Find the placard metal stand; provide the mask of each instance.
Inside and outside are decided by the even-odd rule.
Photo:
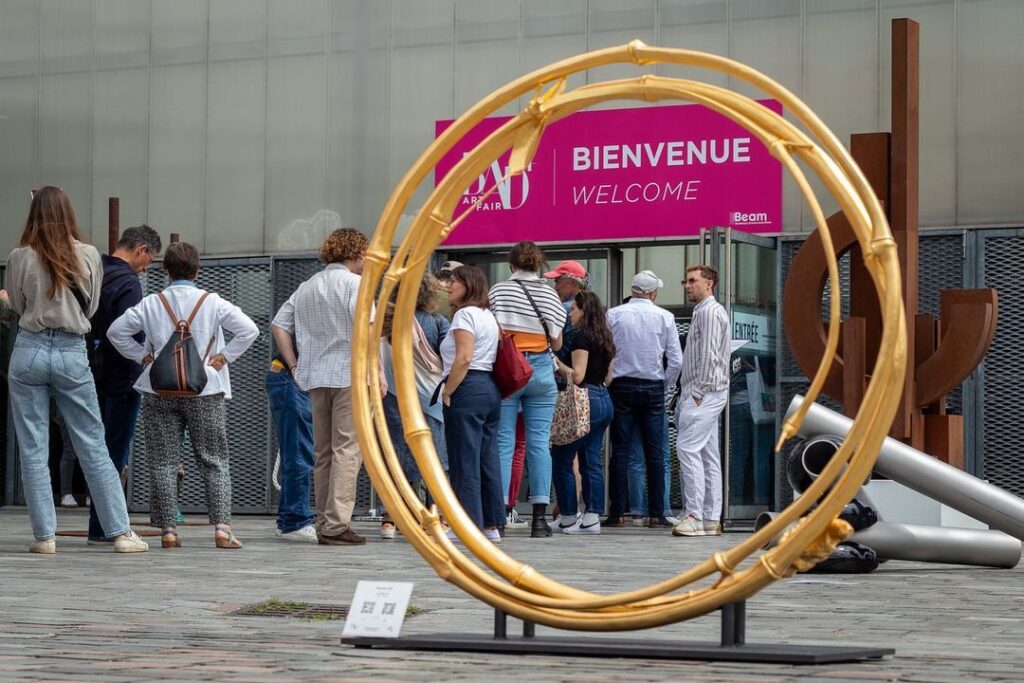
[[[482,652],[487,653],[716,661],[774,663],[779,664],[828,664],[876,659],[895,654],[895,649],[841,645],[807,645],[780,643],[746,643],[746,603],[742,601],[723,606],[720,610],[721,633],[720,642],[706,641],[682,641],[594,637],[567,639],[563,637],[535,636],[535,623],[523,621],[522,637],[508,635],[508,615],[499,609],[494,610],[493,635],[452,633],[391,638],[375,638],[363,637],[343,639],[342,643],[353,647],[404,650]]]

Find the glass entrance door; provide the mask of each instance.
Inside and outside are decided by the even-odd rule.
[[[775,404],[777,320],[777,243],[775,239],[735,231],[730,228],[712,228],[708,242],[710,262],[720,273],[719,297],[730,316],[733,339],[746,341],[732,356],[730,397],[722,422],[722,451],[725,518],[734,521],[754,519],[760,512],[773,508],[776,408]]]

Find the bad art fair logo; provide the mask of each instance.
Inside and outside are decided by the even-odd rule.
[[[509,176],[509,169],[507,165],[503,166],[499,161],[494,161],[485,172],[480,175],[475,183],[464,191],[460,204],[467,209],[480,199],[475,208],[479,211],[506,211],[519,209],[524,205],[529,195],[530,187],[528,174],[532,169],[532,163],[528,165],[527,170],[517,176]],[[494,187],[493,192],[484,197]]]

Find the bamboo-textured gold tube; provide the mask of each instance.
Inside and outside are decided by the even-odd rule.
[[[367,257],[357,306],[353,353],[353,379],[376,376],[383,316],[371,321],[375,290],[381,311],[397,287],[392,335],[396,388],[406,438],[426,484],[470,556],[443,535],[436,510],[423,508],[403,475],[384,422],[380,392],[375,382],[353,381],[353,395],[357,428],[365,463],[376,490],[404,535],[440,576],[482,600],[520,618],[555,627],[588,630],[620,630],[652,627],[704,614],[730,602],[749,597],[768,584],[822,559],[850,530],[835,518],[870,471],[896,410],[906,363],[906,334],[895,245],[879,203],[848,153],[815,115],[786,89],[749,67],[718,56],[691,51],[649,47],[636,40],[630,44],[584,54],[535,71],[485,97],[436,138],[398,184],[385,207]],[[587,106],[618,99],[657,101],[675,99],[700,103],[735,121],[760,139],[791,173],[812,210],[825,247],[833,293],[839,291],[838,270],[823,213],[798,160],[823,182],[848,218],[864,254],[866,267],[878,293],[882,315],[882,341],[874,372],[848,438],[818,479],[772,523],[731,549],[716,554],[690,570],[643,588],[608,596],[561,584],[511,557],[485,539],[459,505],[440,466],[418,400],[412,366],[412,322],[419,283],[432,252],[461,219],[452,216],[462,192],[497,156],[512,148],[512,172],[525,167],[547,125]],[[651,76],[591,84],[565,93],[565,78],[573,73],[612,63],[672,63],[706,68],[744,81],[777,100],[804,130],[745,96],[698,81]],[[485,117],[530,91],[536,91],[528,106],[463,157],[436,186],[416,213],[393,258],[389,256],[397,225],[416,189],[455,143]],[[833,295],[826,352],[808,393],[808,406],[820,390],[838,343],[839,297]],[[762,544],[807,512],[818,498],[822,501],[778,546],[754,559]],[[791,435],[804,416],[800,411],[784,425],[779,444]]]

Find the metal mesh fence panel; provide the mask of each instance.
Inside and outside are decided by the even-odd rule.
[[[269,513],[268,496],[269,470],[267,440],[269,432],[268,409],[263,377],[270,351],[268,314],[270,309],[270,259],[229,259],[204,262],[197,280],[198,287],[214,292],[240,307],[260,327],[260,335],[250,348],[229,367],[233,398],[226,402],[227,425],[232,485],[232,510],[241,513]],[[149,510],[149,486],[144,433],[140,425],[135,434],[130,469],[130,504],[133,510]],[[184,512],[206,512],[204,485],[195,464],[191,447],[186,435],[183,445],[182,462],[185,474],[179,493],[179,505]],[[144,279],[144,295],[161,290],[167,282],[162,270],[152,266]]]
[[[965,255],[964,242],[965,238],[962,234],[934,235],[922,234],[919,241],[919,288],[918,311],[938,317],[940,313],[940,292],[945,289],[958,289],[964,287],[964,265]],[[963,414],[963,385],[958,385],[947,395],[947,409],[950,413]]]
[[[1020,407],[1021,385],[1021,359],[1024,355],[1024,233],[998,236],[984,236],[983,249],[984,286],[997,288],[999,295],[999,319],[993,343],[985,360],[983,415],[983,475],[992,483],[1020,496],[1024,496],[1024,430],[1022,426],[1024,415]]]

